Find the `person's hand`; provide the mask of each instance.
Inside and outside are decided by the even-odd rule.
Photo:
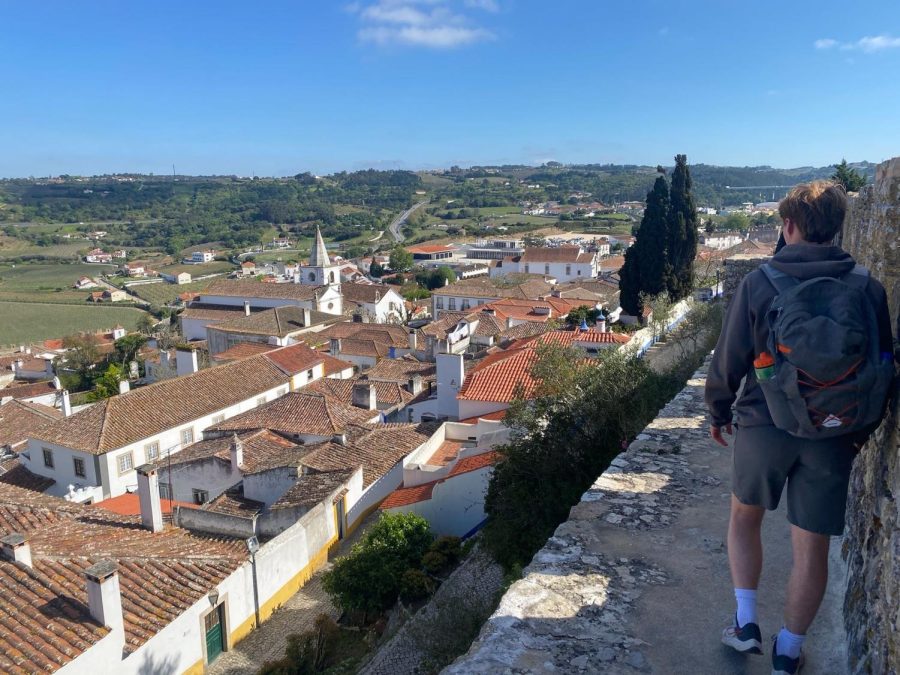
[[[722,434],[723,431],[729,435],[733,434],[732,424],[730,423],[723,426],[710,425],[710,436],[715,442],[724,447],[729,446]]]

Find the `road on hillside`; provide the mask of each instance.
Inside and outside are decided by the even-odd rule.
[[[428,200],[424,200],[414,205],[409,209],[400,214],[389,226],[389,231],[396,241],[398,243],[402,242],[405,238],[401,231],[402,226],[410,215],[415,211],[428,203]]]

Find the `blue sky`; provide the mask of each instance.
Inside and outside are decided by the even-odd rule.
[[[658,164],[683,151],[692,163],[789,166],[824,165],[841,159],[879,161],[900,153],[900,3],[895,0],[789,2],[710,0],[434,0],[154,1],[6,1],[0,35],[0,176],[122,172],[195,173],[281,175],[367,168],[424,168],[483,163],[596,162]]]

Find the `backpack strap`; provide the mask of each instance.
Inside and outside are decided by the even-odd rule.
[[[764,263],[759,268],[765,275],[771,284],[775,287],[776,291],[780,294],[800,283],[798,279],[778,270],[768,263]]]
[[[853,269],[852,269],[841,277],[841,281],[864,292],[869,282],[870,271],[865,267],[856,263]]]

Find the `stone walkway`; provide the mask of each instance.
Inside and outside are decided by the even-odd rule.
[[[593,485],[524,572],[524,577],[511,587],[467,654],[443,672],[453,675],[480,673],[560,673],[759,674],[771,672],[768,637],[779,629],[784,588],[791,562],[789,531],[783,508],[765,518],[763,537],[766,558],[760,590],[760,616],[767,656],[743,657],[719,644],[721,631],[733,617],[734,602],[725,546],[730,495],[731,452],[712,443],[708,436],[703,407],[704,373],[702,369],[631,445]],[[845,582],[838,540],[833,541],[830,587],[806,645],[807,665],[803,673],[847,673],[841,612]]]
[[[293,596],[257,629],[253,631],[233,649],[220,655],[207,670],[208,675],[254,675],[265,661],[281,659],[284,655],[289,634],[302,633],[311,629],[317,616],[324,613],[337,620],[341,611],[332,603],[322,587],[322,573],[331,567],[330,561],[319,571]],[[342,557],[381,514],[377,509],[358,527],[350,537],[342,541],[332,560]]]

